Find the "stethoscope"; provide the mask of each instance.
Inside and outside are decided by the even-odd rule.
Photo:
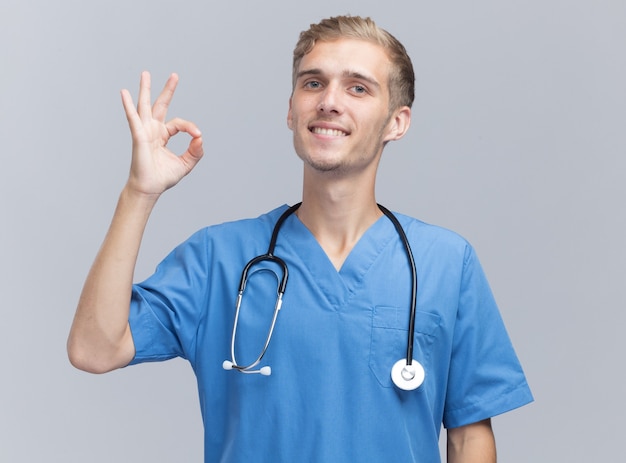
[[[286,288],[288,277],[288,268],[285,262],[274,254],[274,249],[279,231],[285,220],[299,208],[302,203],[298,203],[287,209],[279,218],[274,227],[267,253],[254,258],[247,263],[242,272],[236,304],[235,315],[231,339],[231,360],[225,360],[222,367],[226,370],[234,369],[242,373],[259,373],[266,376],[271,375],[271,366],[266,366],[256,369],[267,351],[274,330],[278,313],[281,309],[283,296]],[[278,265],[282,273],[282,278],[279,278],[276,301],[268,334],[259,356],[251,363],[247,365],[239,365],[236,360],[235,349],[235,341],[241,304],[250,269],[262,262],[272,262]],[[393,224],[404,246],[411,270],[412,279],[411,306],[408,327],[406,357],[399,360],[394,364],[391,370],[391,377],[394,384],[399,388],[405,390],[413,390],[419,387],[424,381],[425,373],[423,366],[413,358],[417,289],[417,273],[413,256],[408,240],[401,225],[395,216],[386,208],[378,204],[379,209],[386,215]]]

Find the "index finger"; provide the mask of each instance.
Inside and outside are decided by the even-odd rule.
[[[152,107],[152,114],[154,118],[164,123],[169,106],[174,94],[179,78],[176,73],[172,73],[168,79],[163,89]]]

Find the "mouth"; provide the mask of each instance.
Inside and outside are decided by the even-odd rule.
[[[340,129],[335,128],[321,127],[315,126],[308,129],[313,133],[319,135],[334,137],[344,137],[350,134]]]

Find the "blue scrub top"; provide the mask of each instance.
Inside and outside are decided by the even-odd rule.
[[[150,279],[133,287],[130,321],[136,352],[133,363],[164,360],[178,356],[188,359],[196,375],[205,430],[205,462],[336,462],[357,461],[440,462],[438,439],[441,426],[457,427],[491,417],[531,402],[532,396],[473,248],[455,233],[397,214],[413,249],[418,275],[418,290],[414,356],[426,369],[425,381],[417,391],[402,391],[393,385],[390,374],[393,364],[406,354],[412,276],[406,254],[392,223],[384,215],[368,229],[338,273],[314,237],[294,214],[287,219],[279,233],[275,254],[287,262],[290,277],[271,343],[261,365],[270,365],[273,373],[269,377],[223,370],[222,362],[230,357],[231,336],[241,270],[251,258],[266,252],[274,225],[286,205],[258,218],[217,225],[201,230],[167,256]],[[273,264],[264,264],[251,270],[240,313],[235,354],[239,364],[250,364],[259,354],[268,331],[276,298],[277,270]]]

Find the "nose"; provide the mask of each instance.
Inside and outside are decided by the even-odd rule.
[[[329,84],[320,95],[320,99],[317,108],[318,112],[329,115],[332,114],[341,114],[343,110],[343,105],[342,101],[341,94],[338,87],[334,85]]]

